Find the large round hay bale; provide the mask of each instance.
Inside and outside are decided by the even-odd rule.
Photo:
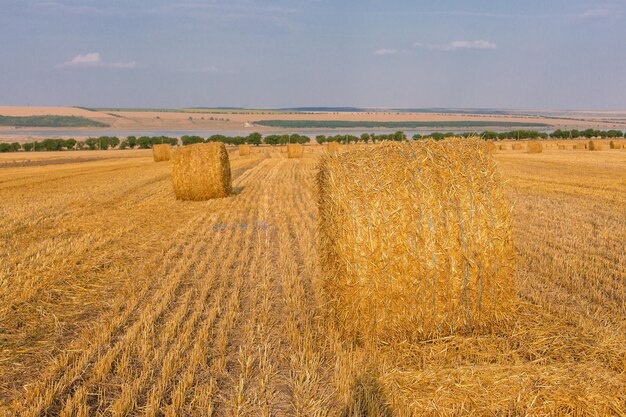
[[[303,156],[304,151],[303,149],[303,145],[299,144],[293,144],[291,143],[287,145],[287,148],[288,158],[302,158]]]
[[[330,152],[339,152],[340,148],[340,146],[338,142],[333,141],[327,143],[327,151]]]
[[[529,141],[527,145],[527,153],[542,153],[543,151],[543,145],[541,142],[535,141]]]
[[[522,145],[518,143],[514,143],[513,145],[512,143],[512,149],[515,150],[522,150]]]
[[[215,143],[196,144],[177,148],[172,157],[172,179],[176,197],[181,200],[200,201],[228,196],[231,191],[231,173],[228,153],[223,143]]]
[[[588,144],[588,149],[591,151],[597,151],[602,150],[602,146],[601,142],[597,141],[590,140]]]
[[[240,145],[238,147],[239,156],[245,156],[250,155],[251,151],[250,145],[244,144]]]
[[[169,144],[156,144],[152,146],[154,162],[169,161],[171,157],[171,148]]]
[[[613,141],[613,140],[609,142],[610,149],[621,149],[622,147],[622,143],[618,141]]]
[[[473,330],[491,330],[506,320],[513,295],[513,265],[514,257],[510,221],[511,206],[506,200],[496,166],[484,141],[477,139],[452,139],[438,142],[424,141],[415,144],[389,143],[339,154],[327,153],[322,156],[318,172],[320,253],[322,269],[322,288],[329,313],[348,340],[419,340]]]

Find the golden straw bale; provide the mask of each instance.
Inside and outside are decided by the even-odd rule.
[[[527,153],[542,153],[543,151],[543,145],[541,142],[535,141],[529,141],[527,145]]]
[[[176,197],[181,200],[188,200],[199,201],[229,196],[231,189],[231,173],[228,153],[223,143],[213,142],[215,143],[197,144],[178,148],[172,155],[172,179]]]
[[[153,154],[154,162],[169,161],[171,157],[171,148],[169,144],[154,144],[152,150],[153,150]]]
[[[501,144],[500,146],[499,144],[499,150],[506,150],[507,148],[505,144]]]
[[[338,142],[332,141],[333,142],[328,142],[328,144],[327,151],[332,152],[337,152],[340,150],[340,146]]]
[[[300,144],[293,144],[291,143],[287,145],[287,148],[288,158],[302,158],[303,156],[304,150],[302,145]]]
[[[477,139],[451,139],[442,141],[420,141],[414,144],[392,142],[340,154],[326,153],[321,158],[317,177],[322,287],[329,313],[348,340],[419,340],[473,330],[491,330],[506,321],[513,296],[513,267],[514,257],[510,221],[510,205],[505,198],[496,166],[484,141]]]
[[[610,144],[610,149],[621,149],[623,147],[621,142],[617,141],[610,141],[609,146]]]
[[[559,144],[558,147],[559,150],[565,150],[567,149],[566,145],[563,145]]]
[[[588,149],[592,151],[597,151],[602,150],[602,146],[601,142],[597,141],[589,141],[588,145]]]
[[[250,155],[251,151],[250,145],[244,144],[240,145],[238,147],[239,156],[245,156]]]
[[[522,144],[516,143],[515,143],[512,145],[512,149],[515,150],[522,150]]]

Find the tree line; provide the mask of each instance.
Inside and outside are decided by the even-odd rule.
[[[185,135],[180,138],[161,136],[129,136],[122,140],[114,136],[104,136],[88,138],[82,141],[74,139],[45,139],[41,141],[27,142],[0,143],[0,152],[86,150],[131,149],[150,149],[154,144],[187,145],[198,143],[221,142],[232,145],[248,144],[255,145],[265,144],[276,145],[283,145],[289,143],[309,143],[311,140],[309,136],[297,134],[270,135],[263,137],[258,131],[245,136],[228,136],[217,134],[205,138],[194,135]],[[529,130],[517,130],[506,132],[485,131],[481,132],[433,132],[429,134],[416,134],[412,135],[413,140],[429,139],[440,140],[450,137],[466,137],[477,136],[487,140],[511,140],[544,139],[619,138],[626,137],[626,133],[619,130],[609,130],[605,131],[592,129],[580,130],[564,130],[558,129],[551,133],[546,133]],[[358,136],[349,134],[333,135],[316,135],[316,141],[321,144],[329,142],[348,143],[374,143],[384,141],[403,141],[408,139],[403,131],[387,134],[365,133]]]

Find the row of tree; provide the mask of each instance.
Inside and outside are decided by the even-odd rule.
[[[100,136],[79,141],[74,139],[47,139],[40,141],[21,143],[0,143],[0,152],[39,151],[86,150],[129,149],[149,149],[155,144],[162,144],[179,145],[178,138],[163,136],[128,136],[124,141],[114,136]],[[486,140],[497,140],[512,139],[516,140],[539,139],[619,138],[626,137],[626,133],[618,130],[611,130],[605,131],[590,129],[581,131],[577,130],[564,130],[558,129],[551,133],[546,133],[529,130],[518,130],[500,133],[491,131],[454,133],[450,132],[445,133],[435,132],[428,134],[416,134],[412,135],[413,140],[429,139],[440,140],[450,137],[463,137],[478,136]],[[204,138],[200,136],[190,135],[182,136],[180,142],[184,146],[197,143],[220,142],[232,145],[246,144],[257,145],[264,144],[279,145],[290,143],[310,143],[310,136],[296,134],[274,135],[263,136],[256,132],[245,136],[236,136],[214,135]],[[329,142],[348,143],[374,143],[384,141],[403,141],[408,139],[402,130],[389,134],[364,133],[359,136],[347,134],[330,136],[322,135],[316,136],[316,141],[321,144]]]

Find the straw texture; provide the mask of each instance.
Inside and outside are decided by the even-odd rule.
[[[535,141],[529,141],[527,145],[527,153],[542,153],[543,151],[543,145],[541,142]]]
[[[502,184],[484,141],[477,139],[450,139],[438,142],[424,141],[415,144],[389,143],[339,154],[326,153],[321,157],[318,176],[319,231],[323,289],[330,315],[349,340],[383,341],[396,340],[416,340],[481,329],[493,329],[506,320],[512,298],[512,276],[514,256],[510,225],[510,206],[503,195]]]
[[[223,143],[208,143],[204,144],[197,144],[178,148],[173,154],[172,161],[172,179],[176,197],[181,200],[199,201],[229,196],[231,189],[231,173],[228,153]]]
[[[153,150],[153,154],[154,162],[169,161],[171,157],[171,148],[169,144],[154,144],[152,150]]]
[[[303,145],[299,144],[293,144],[291,143],[287,145],[287,148],[288,158],[302,158],[304,150],[303,149]]]

